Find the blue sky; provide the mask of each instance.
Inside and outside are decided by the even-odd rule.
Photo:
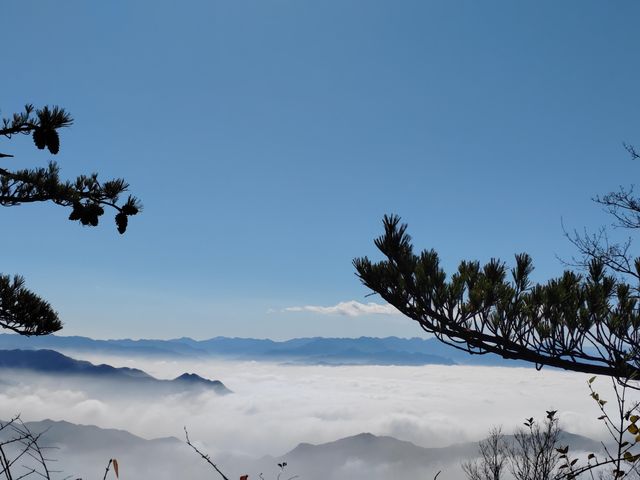
[[[2,272],[25,274],[29,285],[53,303],[65,323],[64,333],[104,338],[189,336],[203,339],[217,335],[286,338],[301,336],[420,335],[417,324],[386,313],[353,316],[290,307],[331,307],[343,302],[379,302],[356,279],[350,260],[363,254],[378,258],[371,240],[380,233],[383,213],[398,213],[408,222],[417,248],[436,248],[450,271],[460,259],[512,258],[513,253],[527,251],[534,257],[538,281],[559,273],[563,268],[556,256],[568,258],[574,250],[562,236],[561,218],[569,228],[595,228],[608,221],[589,198],[633,182],[640,171],[622,148],[622,142],[640,144],[637,115],[640,109],[637,23],[640,5],[633,1],[332,1],[143,1],[75,2],[24,1],[4,4],[0,27],[4,39],[1,114],[8,115],[26,103],[63,105],[75,116],[75,126],[62,132],[58,160],[66,177],[98,170],[102,178],[124,176],[146,207],[122,238],[106,215],[98,229],[85,228],[66,220],[69,211],[46,204],[2,209]],[[28,137],[0,141],[0,150],[17,156],[2,163],[10,167],[45,165],[50,156],[35,149]]]

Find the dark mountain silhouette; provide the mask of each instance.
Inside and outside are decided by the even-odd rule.
[[[124,367],[116,368],[105,364],[95,365],[87,361],[74,359],[52,350],[0,350],[0,369],[23,370],[30,372],[57,376],[74,377],[79,376],[89,378],[94,381],[103,381],[118,382],[121,386],[173,390],[181,390],[197,388],[208,388],[219,394],[231,393],[224,384],[217,380],[208,380],[197,375],[186,373],[172,380],[156,379],[142,370]]]
[[[444,344],[435,339],[386,337],[334,338],[311,337],[279,341],[263,339],[217,337],[206,340],[196,340],[185,337],[168,340],[96,340],[84,337],[66,337],[51,335],[43,337],[26,338],[12,334],[0,334],[0,349],[51,349],[63,352],[100,354],[174,358],[201,358],[216,357],[225,359],[267,361],[286,363],[342,365],[417,365],[438,364],[443,365],[532,366],[526,362],[503,359],[495,354],[471,355]]]
[[[0,350],[0,368],[24,368],[40,372],[66,374],[86,374],[94,376],[115,376],[139,379],[151,379],[152,377],[141,370],[129,368],[116,368],[105,364],[95,365],[87,361],[73,359],[58,352],[51,350]]]
[[[214,389],[220,389],[221,386],[225,388],[221,382],[217,380],[211,380],[201,377],[194,373],[185,373],[177,377],[171,381],[177,384],[192,385],[209,387]]]

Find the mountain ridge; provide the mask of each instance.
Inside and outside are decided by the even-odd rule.
[[[203,378],[194,373],[185,373],[171,380],[158,379],[141,370],[127,367],[115,367],[105,364],[96,365],[88,361],[75,359],[56,351],[47,349],[29,350],[14,349],[12,350],[0,350],[0,369],[14,370],[19,369],[42,374],[89,377],[93,380],[105,380],[123,382],[123,384],[140,386],[149,385],[153,387],[181,389],[183,387],[200,387],[210,389],[219,394],[232,393],[221,381]]]
[[[494,354],[472,355],[442,343],[434,338],[366,337],[350,338],[328,337],[303,337],[280,341],[261,339],[219,336],[204,340],[195,340],[187,337],[165,340],[143,339],[121,339],[99,340],[78,336],[55,336],[26,338],[11,334],[0,334],[0,349],[50,349],[63,352],[85,352],[115,355],[127,355],[169,358],[219,358],[233,360],[267,361],[303,364],[334,365],[466,365],[491,366],[532,366],[526,362],[514,360],[506,360]]]

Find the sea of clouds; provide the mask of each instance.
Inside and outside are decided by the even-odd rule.
[[[453,366],[305,366],[244,362],[208,361],[190,362],[112,357],[90,357],[84,354],[84,359],[99,363],[140,368],[159,378],[173,378],[185,372],[193,372],[207,378],[220,380],[235,393],[224,396],[208,393],[169,395],[152,399],[133,397],[125,390],[116,388],[88,392],[81,384],[38,377],[12,379],[0,390],[0,418],[8,418],[19,411],[25,420],[53,419],[127,430],[144,438],[174,436],[182,439],[184,426],[212,454],[227,452],[255,457],[284,454],[301,442],[322,443],[364,432],[392,436],[428,448],[481,439],[493,425],[501,425],[508,434],[527,417],[545,418],[545,410],[558,410],[562,429],[596,439],[605,437],[602,423],[595,418],[601,415],[589,394],[586,375],[549,369]],[[614,400],[610,381],[600,377],[594,384],[604,398]]]

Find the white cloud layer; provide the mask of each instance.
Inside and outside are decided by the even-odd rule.
[[[367,303],[362,303],[352,300],[351,301],[341,302],[333,306],[312,306],[314,305],[286,307],[283,311],[294,312],[299,312],[306,311],[326,315],[344,315],[352,317],[380,314],[389,315],[402,315],[394,306],[387,304],[378,304],[373,302]]]
[[[237,477],[244,471],[235,471],[234,458],[258,458],[264,455],[282,456],[302,442],[318,444],[365,432],[391,436],[426,447],[439,447],[483,438],[492,426],[502,426],[505,433],[511,433],[527,417],[544,418],[546,410],[558,410],[561,428],[595,439],[606,439],[603,423],[597,420],[600,413],[587,388],[588,375],[548,369],[456,366],[318,366],[280,365],[257,362],[228,362],[215,359],[191,360],[171,360],[110,357],[99,355],[73,355],[93,362],[140,368],[158,378],[171,379],[185,372],[194,372],[204,377],[223,381],[234,393],[223,397],[212,393],[157,395],[152,400],[112,386],[93,390],[83,381],[42,376],[9,375],[4,371],[0,377],[0,419],[6,419],[19,412],[25,422],[47,418],[127,430],[143,438],[183,437],[183,426],[188,427],[191,438]],[[380,480],[390,478],[419,478],[409,472],[399,474],[397,464],[365,467],[357,463],[335,466],[336,472],[322,476],[322,480]],[[593,385],[611,405],[615,404],[610,382],[600,377]],[[186,450],[179,460],[189,469],[202,466],[190,451]],[[79,469],[84,461],[75,452],[61,452],[60,456]],[[95,472],[101,462],[87,458],[87,471]],[[311,480],[318,480],[306,466],[304,471],[291,471]],[[154,477],[134,476],[128,478],[167,480],[174,477],[167,474]],[[464,479],[448,467],[446,478],[450,480]],[[640,392],[630,392],[629,402],[640,399]],[[180,478],[204,478],[201,474],[185,474]],[[324,474],[323,466],[319,464],[317,471]],[[108,452],[103,452],[103,458],[112,458]],[[421,478],[433,478],[434,472]]]
[[[96,357],[86,358],[94,362],[142,368],[158,378],[172,378],[185,372],[194,372],[209,378],[222,380],[234,393],[226,396],[204,393],[196,395],[168,395],[156,398],[152,403],[134,398],[125,391],[89,393],[80,386],[62,381],[24,378],[5,383],[0,391],[0,418],[7,418],[20,411],[25,421],[47,418],[128,430],[145,438],[182,435],[183,425],[189,427],[192,437],[201,440],[211,452],[231,451],[257,457],[266,454],[281,455],[302,442],[321,443],[364,432],[392,436],[427,447],[477,440],[485,435],[491,426],[502,425],[506,432],[521,424],[524,417],[543,418],[545,409],[557,409],[564,429],[594,438],[603,436],[602,425],[596,419],[599,413],[588,393],[585,375],[561,371],[495,367],[446,366],[401,367],[395,366],[305,366],[277,365],[254,362],[226,362],[216,360],[193,362]],[[602,379],[595,384],[604,398],[612,399],[608,382]]]

